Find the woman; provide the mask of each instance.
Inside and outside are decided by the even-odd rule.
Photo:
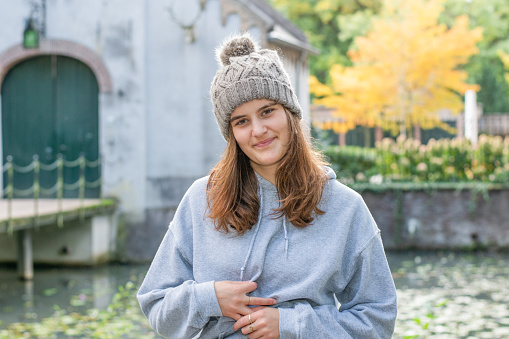
[[[313,151],[300,125],[301,109],[277,53],[270,50],[260,50],[247,34],[227,40],[217,53],[222,64],[211,85],[211,95],[216,119],[227,144],[223,157],[207,177],[197,180],[189,189],[181,202],[138,293],[141,308],[157,332],[171,338],[246,338],[391,338],[396,316],[396,292],[386,259],[378,229],[360,195],[336,181],[335,173],[324,165],[319,154]],[[336,300],[341,304],[338,311]]]

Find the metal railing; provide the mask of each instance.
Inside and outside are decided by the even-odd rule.
[[[99,157],[94,161],[88,161],[83,153],[76,159],[71,161],[67,161],[62,154],[58,154],[56,159],[53,163],[47,164],[41,163],[38,155],[34,155],[31,163],[25,166],[19,166],[14,163],[12,156],[6,156],[6,162],[2,167],[2,174],[6,174],[6,183],[5,188],[2,193],[2,198],[7,200],[7,220],[5,221],[8,233],[12,234],[13,230],[13,223],[12,206],[14,197],[28,198],[32,198],[34,202],[34,226],[39,228],[39,200],[41,195],[48,196],[56,195],[57,205],[58,203],[57,223],[59,227],[63,227],[63,208],[64,191],[73,191],[78,190],[78,198],[80,201],[80,218],[84,219],[84,211],[85,189],[88,188],[93,189],[98,187],[100,193],[101,179],[101,174],[97,180],[90,182],[86,180],[86,168],[100,168],[101,164],[101,158]],[[18,189],[14,187],[14,173],[27,174],[33,172],[33,183],[30,188],[22,189]],[[57,170],[57,178],[55,183],[52,187],[46,188],[40,186],[40,177],[41,171],[51,172]],[[64,183],[64,168],[75,168],[79,166],[80,174],[78,180],[72,183]]]

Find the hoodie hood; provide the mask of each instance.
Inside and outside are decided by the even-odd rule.
[[[327,166],[324,166],[324,169],[330,181],[331,180],[336,180],[337,177],[336,174],[333,169]]]

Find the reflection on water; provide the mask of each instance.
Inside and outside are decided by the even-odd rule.
[[[148,265],[112,265],[93,268],[86,267],[74,268],[36,267],[34,280],[25,282],[18,279],[17,271],[14,266],[0,266],[0,306],[1,320],[4,325],[8,323],[33,321],[53,315],[55,305],[69,312],[81,312],[90,308],[106,309],[112,300],[112,296],[118,291],[118,286],[124,285],[128,281],[138,281],[140,274],[144,274],[148,268]]]
[[[387,253],[398,294],[398,316],[394,338],[414,335],[425,338],[509,338],[509,253],[447,253],[405,252],[403,253]]]
[[[427,252],[388,252],[387,255],[398,293],[399,310],[395,334],[395,339],[409,336],[449,338],[509,338],[509,254],[483,253]],[[18,280],[15,266],[0,266],[0,330],[15,322],[39,322],[42,318],[55,317],[55,309],[61,309],[67,314],[84,314],[91,309],[106,309],[112,302],[113,295],[129,281],[138,286],[149,265],[111,265],[95,268],[59,268],[37,267],[33,282],[23,282]],[[143,335],[139,333],[132,333],[132,338],[153,337],[154,333],[143,329]],[[141,316],[123,320],[141,322],[146,329],[147,323],[145,319]],[[133,303],[134,312],[139,312],[137,305]],[[134,300],[135,288],[131,292]]]

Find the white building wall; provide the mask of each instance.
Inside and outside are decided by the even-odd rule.
[[[195,31],[196,41],[192,43],[187,42],[185,32],[172,20],[165,9],[167,5],[165,1],[152,1],[147,8],[151,19],[147,23],[147,122],[147,181],[147,207],[153,209],[176,206],[192,181],[207,174],[220,157],[225,144],[219,132],[212,110],[209,93],[210,84],[218,66],[215,58],[214,49],[227,35],[240,30],[240,19],[235,14],[229,17],[225,26],[222,25],[220,3],[216,0],[207,1],[206,10],[197,22]],[[189,12],[175,10],[176,15],[185,22],[187,12],[196,13],[196,7],[188,4]]]
[[[99,139],[100,151],[103,158],[103,194],[120,198],[121,225],[120,230],[125,236],[126,259],[150,260],[182,196],[194,180],[207,174],[219,159],[225,145],[214,118],[209,94],[210,84],[218,67],[214,50],[227,35],[240,32],[242,24],[239,15],[230,14],[224,25],[220,0],[208,0],[204,12],[196,23],[196,42],[187,42],[185,32],[171,19],[168,8],[172,2],[164,0],[46,0],[46,39],[60,39],[74,42],[90,48],[101,57],[110,74],[113,87],[112,93],[101,93],[99,100],[100,135]],[[26,18],[30,15],[30,0],[0,0],[0,53],[21,42]],[[175,15],[184,23],[189,23],[196,16],[199,1],[175,0]],[[290,53],[285,63],[294,84],[299,72],[291,62],[299,53]],[[307,115],[307,75],[299,93]],[[262,30],[255,26],[250,29],[255,36],[262,34]]]

